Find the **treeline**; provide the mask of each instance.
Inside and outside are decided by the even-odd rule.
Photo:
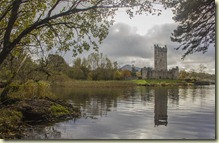
[[[206,67],[204,65],[200,64],[199,67],[199,69],[197,71],[193,69],[189,70],[191,71],[186,71],[184,70],[180,71],[179,75],[179,79],[181,79],[189,81],[199,81],[197,80],[206,81],[215,81],[216,77],[215,78],[215,74],[210,74],[205,72]]]
[[[113,62],[106,56],[105,56],[101,53],[92,53],[86,58],[82,58],[84,59],[79,58],[75,59],[73,63],[73,67],[71,68],[70,69],[67,74],[70,78],[74,79],[91,80],[111,80],[116,78],[116,71],[118,70],[118,66],[117,62]]]
[[[0,80],[9,80],[12,78],[19,81],[24,82],[31,79],[35,81],[44,80],[57,81],[61,81],[69,79],[86,80],[120,80],[125,79],[131,77],[131,72],[127,70],[122,71],[118,69],[118,65],[117,62],[113,62],[106,56],[101,53],[92,53],[86,58],[78,58],[73,61],[73,65],[69,66],[62,56],[55,54],[50,54],[47,58],[37,59],[39,60],[34,60],[29,56],[25,54],[20,55],[19,57],[11,56],[5,61],[0,71]]]

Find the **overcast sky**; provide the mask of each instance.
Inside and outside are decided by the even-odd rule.
[[[184,51],[179,50],[175,50],[178,44],[171,42],[170,37],[171,33],[177,25],[172,19],[173,14],[171,10],[164,10],[160,16],[154,16],[138,15],[131,19],[129,17],[124,10],[119,10],[115,18],[115,23],[110,29],[109,34],[100,46],[99,51],[100,52],[107,56],[113,61],[117,61],[120,67],[121,67],[127,64],[133,64],[141,68],[144,67],[154,67],[154,49],[153,45],[156,44],[163,45],[167,45],[168,50],[167,55],[168,68],[179,66],[180,70],[184,69],[188,71],[192,69],[198,70],[199,65],[202,64],[207,67],[206,72],[211,73],[215,73],[215,49],[213,46],[209,47],[208,52],[204,54],[200,53],[197,53],[187,56],[185,60],[181,60]],[[68,62],[68,63],[72,63],[73,59],[71,54],[66,53],[65,58]],[[77,56],[77,57],[81,57],[86,56],[91,52],[89,51]]]

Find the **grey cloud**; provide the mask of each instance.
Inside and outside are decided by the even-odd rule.
[[[144,58],[146,57],[151,58],[152,56],[152,51],[150,50],[148,50],[147,41],[144,36],[140,35],[136,33],[136,29],[129,26],[129,25],[123,23],[119,23],[115,25],[110,29],[108,37],[106,38],[101,46],[101,51],[107,53],[108,56],[115,57],[139,57]]]

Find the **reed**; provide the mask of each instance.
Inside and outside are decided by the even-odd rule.
[[[11,84],[11,91],[9,95],[10,98],[25,98],[42,97],[53,97],[53,95],[51,91],[51,87],[49,82],[45,81],[40,81],[36,82],[32,80],[29,80],[23,84],[20,85],[16,83]]]
[[[53,83],[53,86],[68,87],[86,88],[111,88],[115,87],[113,88],[120,87],[126,87],[135,86],[136,84],[132,82],[128,81],[118,81],[114,80],[104,81],[99,81],[83,80],[71,80],[69,81],[61,82],[57,82]]]

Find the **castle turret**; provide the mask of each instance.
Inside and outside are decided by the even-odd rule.
[[[159,45],[154,45],[154,69],[157,71],[162,71],[160,70],[167,71],[167,47],[166,44],[164,48],[163,46],[163,48],[158,46]]]

